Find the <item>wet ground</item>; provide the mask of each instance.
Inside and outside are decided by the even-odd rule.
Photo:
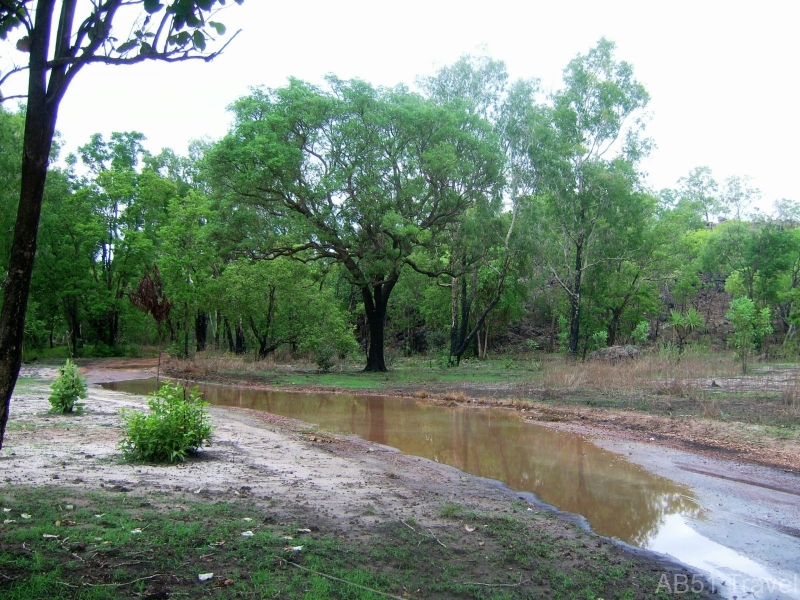
[[[516,491],[529,492],[559,509],[584,516],[595,532],[670,556],[709,574],[728,597],[800,598],[800,477],[779,470],[717,459],[643,443],[619,440],[578,425],[559,425],[559,430],[526,421],[524,414],[496,408],[435,406],[420,399],[333,394],[293,394],[216,386],[204,386],[205,397],[216,404],[267,411],[317,425],[321,430],[356,434],[365,439],[459,468],[474,475],[502,481]],[[143,394],[154,386],[149,381],[114,384],[109,387]]]

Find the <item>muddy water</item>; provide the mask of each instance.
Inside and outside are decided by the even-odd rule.
[[[205,398],[213,404],[257,409],[315,424],[324,430],[340,433],[351,433],[368,440],[397,448],[403,452],[448,464],[475,475],[502,481],[515,490],[534,493],[545,502],[563,510],[585,516],[595,532],[641,547],[649,547],[663,535],[662,526],[672,516],[694,516],[700,511],[688,488],[653,474],[613,453],[599,448],[581,437],[524,422],[519,413],[493,408],[441,407],[413,399],[335,394],[304,394],[260,391],[219,386],[200,386]],[[103,384],[109,389],[142,394],[154,390],[154,379]]]

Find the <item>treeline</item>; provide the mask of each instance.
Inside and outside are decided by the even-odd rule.
[[[97,134],[48,175],[26,330],[27,349],[66,346],[70,354],[119,355],[165,338],[172,354],[182,356],[212,348],[264,358],[280,349],[311,356],[325,369],[338,357],[365,353],[368,370],[385,370],[385,345],[409,354],[436,351],[455,364],[466,354],[482,358],[520,322],[551,331],[549,348],[578,357],[603,346],[667,339],[679,347],[706,324],[700,306],[704,290],[728,291],[730,298],[747,298],[783,342],[791,342],[798,323],[798,276],[800,272],[800,205],[781,199],[770,217],[750,210],[760,195],[745,178],[733,177],[718,185],[708,168],[696,168],[671,189],[656,193],[646,188],[639,165],[652,145],[643,130],[649,96],[628,63],[616,59],[612,42],[605,40],[567,65],[562,90],[544,95],[535,80],[509,81],[503,63],[484,57],[467,57],[418,82],[419,92],[329,77],[323,87],[292,79],[284,88],[257,90],[233,104],[234,123],[225,138],[213,143],[194,142],[188,156],[147,153],[141,132]],[[7,265],[19,187],[23,115],[0,109],[0,260]]]

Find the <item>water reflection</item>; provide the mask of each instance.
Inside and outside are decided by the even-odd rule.
[[[316,424],[328,431],[355,434],[365,439],[397,448],[405,453],[433,459],[479,476],[503,481],[515,490],[533,492],[544,501],[566,511],[584,515],[596,533],[617,538],[639,547],[649,547],[670,515],[696,515],[700,507],[689,497],[687,488],[651,473],[574,435],[523,422],[518,415],[502,409],[482,408],[442,407],[411,399],[333,394],[303,394],[261,391],[220,386],[200,386],[206,400],[214,404],[257,409]],[[106,388],[134,393],[148,393],[154,389],[154,379],[104,384]]]

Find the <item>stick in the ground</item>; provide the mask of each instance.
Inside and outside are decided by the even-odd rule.
[[[431,529],[429,527],[428,531],[429,531],[431,536],[437,543],[446,548],[448,547],[440,541],[433,533]]]
[[[382,596],[396,600],[405,600],[403,598],[360,585],[352,582],[319,572],[309,568],[300,565],[291,561],[287,561],[288,563],[295,567],[325,578],[350,585]]]

